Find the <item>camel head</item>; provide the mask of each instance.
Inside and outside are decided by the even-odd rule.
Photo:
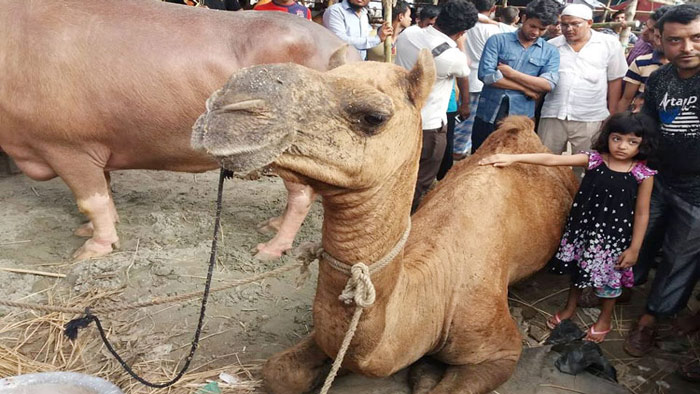
[[[427,98],[435,78],[434,63],[428,51],[422,52],[417,63],[411,71],[392,64],[369,62],[344,64],[345,47],[331,57],[330,71],[320,72],[295,64],[278,64],[260,65],[239,70],[230,79],[223,88],[215,92],[207,101],[207,109],[193,127],[192,142],[194,148],[204,150],[216,158],[223,167],[238,172],[246,172],[272,163],[279,174],[286,179],[311,185],[322,190],[326,188],[363,189],[382,184],[387,178],[398,175],[398,169],[411,166],[410,174],[415,178],[421,141],[420,109]]]

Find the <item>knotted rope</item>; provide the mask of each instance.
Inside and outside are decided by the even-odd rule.
[[[348,305],[354,302],[356,306],[347,331],[329,374],[319,394],[327,394],[336,376],[355,333],[364,309],[370,307],[376,300],[376,291],[371,280],[371,274],[378,272],[388,265],[402,250],[410,233],[411,222],[409,217],[406,230],[392,250],[380,260],[368,267],[367,265],[361,262],[351,265],[341,262],[322,250],[320,252],[329,263],[331,267],[350,277],[338,300]]]

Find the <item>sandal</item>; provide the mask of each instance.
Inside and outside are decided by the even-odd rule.
[[[584,340],[589,341],[595,343],[601,343],[605,340],[606,334],[608,334],[611,330],[611,328],[607,330],[600,331],[596,331],[594,327],[594,325],[591,325],[589,329],[587,330],[587,334]],[[596,339],[591,336],[603,336],[599,339]]]
[[[557,312],[551,318],[546,321],[546,325],[548,329],[552,330],[562,322],[562,320]]]

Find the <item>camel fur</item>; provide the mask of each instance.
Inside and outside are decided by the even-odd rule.
[[[308,184],[323,197],[322,247],[328,254],[348,264],[363,262],[371,266],[395,246],[411,221],[412,229],[403,251],[372,278],[376,291],[376,302],[365,310],[342,365],[346,370],[374,377],[388,376],[428,355],[448,366],[436,386],[427,388],[432,393],[486,393],[502,384],[512,373],[521,352],[521,338],[507,306],[508,285],[541,269],[557,248],[576,186],[571,170],[519,164],[503,169],[477,165],[480,158],[496,152],[546,152],[533,130],[533,122],[524,117],[509,117],[472,158],[459,162],[427,197],[414,215],[409,217],[421,146],[420,109],[435,79],[434,63],[428,52],[423,50],[415,67],[408,71],[394,65],[370,62],[341,66],[323,73],[292,64],[257,66],[238,71],[227,83],[193,132],[193,145],[214,155],[224,166],[234,169],[245,168],[253,153],[240,151],[235,147],[270,144],[272,150],[286,149],[273,161],[277,173],[286,180]],[[313,309],[314,331],[297,345],[268,359],[263,372],[265,385],[269,393],[302,393],[313,389],[327,370],[327,363],[336,356],[355,308],[337,300],[348,278],[321,259]]]

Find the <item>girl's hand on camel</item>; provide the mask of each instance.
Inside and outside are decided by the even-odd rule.
[[[639,250],[629,248],[623,251],[618,260],[618,264],[614,267],[617,269],[622,269],[631,267],[635,265],[637,261]]]
[[[495,167],[503,167],[508,166],[514,163],[513,159],[510,155],[500,154],[495,154],[484,158],[479,161],[479,165],[492,165]]]

